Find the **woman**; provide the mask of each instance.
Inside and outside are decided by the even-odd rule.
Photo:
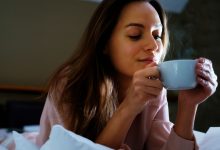
[[[176,121],[174,126],[169,120],[168,107],[166,95],[166,91],[163,87],[157,65],[159,62],[163,61],[167,51],[168,41],[168,35],[165,14],[157,1],[153,0],[104,0],[99,6],[92,17],[79,46],[72,57],[64,64],[57,71],[50,83],[50,89],[42,115],[40,125],[41,127],[37,142],[40,147],[48,138],[51,128],[55,124],[60,124],[72,131],[96,142],[118,150],[124,144],[135,150],[148,149],[163,149],[188,150],[197,148],[193,133],[193,125],[198,105],[204,101],[215,92],[217,85],[217,78],[213,70],[211,62],[204,58],[197,59],[196,72],[198,85],[195,89],[182,91],[179,92],[178,101],[178,111]]]

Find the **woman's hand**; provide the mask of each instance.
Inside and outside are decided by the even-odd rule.
[[[204,101],[215,92],[216,89],[218,84],[217,81],[217,77],[215,73],[214,72],[211,61],[207,59],[203,58],[199,58],[198,60],[197,58],[196,71],[195,69],[196,73],[197,84],[196,88],[189,90],[184,90],[179,92],[178,101],[178,108],[175,125],[174,128],[175,132],[180,136],[186,139],[193,140],[193,134],[194,122],[198,105]]]
[[[149,100],[159,96],[157,95],[161,95],[163,87],[161,82],[159,79],[159,72],[156,63],[151,63],[153,64],[150,64],[145,68],[138,71],[134,73],[131,83],[126,83],[124,84],[128,84],[128,89],[127,89],[127,85],[125,86],[123,85],[127,90],[127,91],[122,89],[124,88],[119,88],[123,91],[119,91],[120,99],[121,97],[121,102],[112,116],[105,127],[99,135],[96,140],[96,142],[116,149],[120,148],[125,150],[129,150],[130,149],[126,145],[122,146],[122,142],[123,143],[132,124],[135,118],[144,108]]]
[[[179,100],[182,100],[188,102],[186,103],[191,103],[194,105],[196,105],[201,103],[204,101],[215,92],[218,84],[217,79],[217,77],[213,69],[212,62],[209,60],[205,58],[201,58],[197,59],[196,69],[196,73],[197,83],[198,83],[197,87],[191,90],[188,90],[180,91],[179,96]]]
[[[123,101],[126,105],[130,107],[130,110],[134,110],[134,112],[138,113],[142,111],[144,107],[150,99],[153,99],[157,97],[162,94],[161,93],[163,88],[162,82],[159,79],[159,73],[156,63],[152,63],[148,65],[143,69],[136,72],[135,72],[133,77],[132,82],[126,94],[127,94],[124,100]]]

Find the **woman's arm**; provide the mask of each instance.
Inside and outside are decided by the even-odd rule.
[[[185,139],[192,140],[194,140],[193,131],[195,118],[198,105],[193,105],[181,104],[185,101],[183,100],[181,100],[181,96],[179,99],[177,115],[176,114],[176,119],[174,129],[176,133],[180,136]]]
[[[96,140],[97,143],[102,144],[115,149],[119,149],[123,144],[128,131],[136,115],[134,114],[125,107],[124,107],[122,103],[113,115],[106,126]]]
[[[112,117],[108,122],[106,126],[98,137],[96,141],[98,143],[111,147],[115,149],[119,149],[123,144],[131,125],[137,115],[143,111],[149,100],[154,99],[159,97],[157,96],[161,96],[162,90],[163,89],[161,81],[157,79],[151,79],[147,78],[152,76],[156,78],[159,77],[159,73],[155,64],[150,64],[144,69],[137,71],[134,75],[129,88],[127,89],[126,90],[124,94],[124,98],[122,102]]]
[[[178,100],[178,111],[176,119],[176,121],[174,129],[177,134],[182,137],[186,139],[193,140],[193,132],[194,122],[198,105],[204,101],[215,92],[216,89],[218,84],[217,81],[217,77],[215,73],[214,72],[211,61],[207,59],[203,58],[200,58],[197,60],[196,71],[198,85],[195,89],[189,90],[180,91],[179,93]]]
[[[157,112],[155,117],[153,118],[150,130],[150,132],[147,139],[146,140],[146,149],[165,150],[189,150],[198,149],[196,145],[196,142],[191,140],[188,140],[182,137],[177,134],[176,133],[173,128],[173,122],[172,124],[169,120],[169,113],[168,104],[165,96],[163,96],[161,101],[160,106]]]

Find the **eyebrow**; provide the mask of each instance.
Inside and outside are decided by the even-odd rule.
[[[144,25],[137,23],[131,23],[125,26],[126,28],[132,26],[134,26],[144,28]]]
[[[139,23],[131,23],[125,26],[126,28],[132,26],[143,28],[144,28],[144,25]],[[158,23],[159,24],[155,24],[154,27],[159,28],[159,27],[163,27],[162,24]]]

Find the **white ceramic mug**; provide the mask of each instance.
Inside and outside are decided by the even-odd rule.
[[[163,62],[158,65],[161,77],[161,79],[165,88],[169,90],[183,90],[195,88],[197,84],[195,70],[196,60],[184,59],[180,60],[172,60]]]

